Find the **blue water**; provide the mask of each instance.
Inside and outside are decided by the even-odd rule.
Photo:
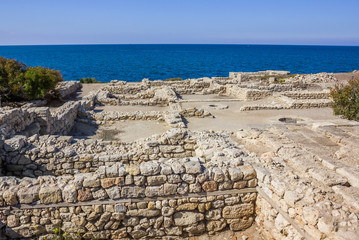
[[[139,81],[146,77],[152,80],[179,77],[184,79],[191,78],[221,76],[228,76],[228,72],[238,71],[281,70],[287,70],[296,73],[341,72],[352,71],[359,68],[359,47],[321,46],[296,46],[274,45],[58,45],[54,46],[0,46],[0,56],[8,58],[14,58],[30,66],[43,66],[60,70],[66,80],[77,80],[84,77],[94,77],[102,81],[109,81],[114,79],[130,81]]]

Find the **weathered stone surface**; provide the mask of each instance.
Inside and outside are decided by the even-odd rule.
[[[202,184],[202,189],[203,187],[204,191],[208,192],[212,192],[217,190],[218,184],[216,181],[207,181]]]
[[[58,187],[54,186],[42,186],[39,192],[39,194],[40,202],[44,204],[61,202],[62,200],[62,193],[60,189]]]
[[[147,181],[148,185],[158,185],[162,184],[166,182],[167,178],[165,175],[159,175],[155,176],[151,176],[147,177]]]
[[[165,183],[163,186],[164,195],[166,196],[169,195],[175,195],[177,192],[177,184],[175,184]]]
[[[158,174],[160,172],[160,168],[158,163],[156,162],[152,162],[153,161],[149,162],[144,162],[140,164],[140,171],[142,175],[149,176]]]
[[[9,152],[13,151],[17,151],[21,149],[21,148],[25,146],[26,142],[26,137],[24,136],[17,135],[13,137],[4,141],[5,144],[4,145],[5,151],[9,151]]]
[[[225,176],[222,170],[218,167],[214,167],[212,170],[213,175],[214,175],[213,179],[215,180],[213,181],[219,182],[223,182],[225,180]]]
[[[95,176],[93,176],[89,178],[85,178],[83,181],[83,187],[92,187],[90,188],[100,187],[100,180]]]
[[[229,167],[228,172],[232,181],[237,181],[242,180],[243,176],[243,175],[242,171],[238,168],[230,168]]]
[[[121,196],[124,198],[130,198],[135,197],[133,198],[140,197],[145,197],[145,188],[137,186],[124,186],[126,187],[122,187],[121,192]]]
[[[249,203],[246,203],[242,204],[230,206],[227,206],[223,208],[223,217],[229,219],[240,218],[244,216],[249,216],[253,214],[254,212],[254,205]]]
[[[86,189],[82,189],[78,190],[78,201],[88,201],[93,199],[93,196],[90,189],[88,188],[84,188]]]
[[[252,224],[254,219],[252,218],[254,217],[247,217],[249,218],[236,219],[231,221],[230,226],[230,230],[235,231],[240,231],[249,228]]]
[[[191,174],[197,174],[202,172],[202,168],[200,163],[199,160],[200,159],[195,158],[191,158],[190,161],[185,162],[184,164],[185,170],[186,168],[186,173]]]
[[[106,192],[110,198],[111,199],[116,200],[121,198],[120,190],[118,186],[113,186],[104,190],[106,191]]]
[[[34,187],[27,188],[23,188],[18,190],[17,194],[19,198],[19,202],[25,204],[29,204],[34,202],[38,200],[39,200],[39,193],[40,187],[38,186],[32,186]]]
[[[303,215],[304,221],[311,225],[316,225],[318,221],[319,216],[319,212],[316,208],[309,206],[307,206],[303,208]]]
[[[155,186],[151,187],[146,187],[145,193],[146,197],[147,197],[163,196],[164,195],[163,186]]]
[[[205,214],[205,218],[208,220],[220,220],[222,217],[222,210],[220,209],[215,209],[213,210],[209,210],[209,211],[207,210]]]
[[[106,179],[101,179],[101,185],[103,188],[107,188],[111,187],[116,184],[116,179],[114,178],[104,178]]]
[[[243,178],[244,180],[248,180],[252,179],[256,177],[256,173],[253,167],[248,165],[244,165],[239,167],[243,174]]]
[[[17,195],[16,196],[17,190],[18,189],[9,189],[5,191],[4,190],[3,197],[3,198],[7,205],[14,205],[18,204]]]
[[[136,210],[131,210],[127,211],[126,215],[128,216],[135,217],[139,216],[146,217],[153,217],[157,216],[161,214],[161,210],[142,209],[134,209]]]
[[[203,220],[204,219],[204,215],[200,213],[190,212],[176,212],[173,217],[176,226],[182,226],[191,225]]]
[[[142,172],[140,172],[140,167],[136,164],[129,164],[128,166],[127,164],[126,171],[127,172],[129,173],[127,174],[134,175],[138,175]]]
[[[227,225],[227,224],[224,219],[216,221],[211,221],[207,222],[207,231],[210,232],[216,232],[220,231],[226,227]]]
[[[71,185],[67,185],[64,189],[62,194],[63,196],[63,200],[66,202],[73,203],[77,201],[77,193],[78,195],[76,187],[72,184]]]
[[[176,209],[176,211],[191,211],[195,210],[198,206],[198,203],[184,203],[186,204],[179,205]]]

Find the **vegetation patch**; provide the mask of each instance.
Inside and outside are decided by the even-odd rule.
[[[59,71],[50,69],[42,67],[28,67],[21,62],[17,61],[13,59],[7,59],[3,57],[0,57],[0,97],[2,101],[8,101],[29,100],[40,99],[44,98],[50,91],[54,91],[55,87],[57,83],[63,81],[62,75]]]
[[[101,81],[99,81],[95,78],[91,78],[85,77],[87,78],[82,78],[81,77],[80,82],[84,84],[101,83]]]
[[[333,100],[332,105],[333,110],[335,115],[341,115],[350,120],[354,120],[359,121],[359,78],[350,80],[347,84],[337,84],[331,89],[330,94]]]
[[[184,79],[180,78],[169,78],[164,81],[181,81]]]

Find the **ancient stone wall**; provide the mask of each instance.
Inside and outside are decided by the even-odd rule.
[[[32,178],[1,177],[0,184],[1,207],[0,212],[6,236],[11,238],[24,237],[51,237],[54,229],[60,227],[68,234],[74,236],[78,234],[84,239],[110,239],[173,236],[183,237],[217,232],[229,228],[235,232],[248,228],[254,221],[256,175],[254,169],[240,161],[235,161],[233,157],[238,158],[242,156],[230,150],[226,153],[227,164],[209,162],[204,158],[195,157],[196,139],[200,139],[201,156],[206,155],[203,151],[209,137],[198,133],[191,136],[185,130],[173,129],[164,134],[120,146],[113,142],[86,140],[73,142],[71,137],[45,136],[27,138],[20,136],[6,140],[3,147],[6,161],[15,161],[17,154],[25,153],[26,159],[20,157],[14,166],[28,166],[35,163],[44,164],[47,158],[51,162],[46,166],[46,170],[61,176],[40,176]],[[75,165],[83,163],[84,168],[76,169]],[[57,169],[48,169],[53,165]]]
[[[13,135],[18,132],[24,131],[26,127],[33,123],[36,118],[36,114],[33,108],[24,109],[20,108],[16,108],[4,107],[5,108],[0,108],[0,135],[2,135],[6,137]]]
[[[226,90],[226,95],[232,96],[237,98],[242,101],[254,101],[262,99],[269,96],[273,95],[273,92],[266,90],[259,90],[253,89],[243,88],[236,86],[228,86]]]
[[[78,81],[64,81],[59,83],[58,83],[55,89],[56,90],[57,90],[59,94],[61,99],[63,99],[71,96],[75,94],[82,86],[82,84]]]
[[[5,140],[4,145],[0,152],[0,157],[4,164],[5,169],[3,169],[6,175],[26,176],[31,177],[40,176],[46,174],[55,175],[59,176],[65,174],[75,174],[83,172],[94,172],[101,166],[112,166],[120,162],[128,163],[141,161],[156,160],[161,158],[182,157],[190,157],[194,156],[194,150],[196,141],[184,131],[174,130],[161,135],[157,135],[150,138],[144,139],[131,143],[118,145],[118,142],[111,142],[100,140],[78,140],[74,142],[72,137],[64,136],[47,135],[39,136],[35,135],[29,138],[22,136],[16,136],[10,139]]]

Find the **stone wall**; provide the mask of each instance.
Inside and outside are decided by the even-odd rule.
[[[194,156],[194,150],[196,141],[184,131],[178,129],[174,129],[163,134],[140,140],[130,143],[122,143],[119,145],[117,141],[111,142],[107,141],[90,139],[86,140],[78,140],[74,142],[72,137],[64,136],[47,135],[39,136],[35,135],[29,138],[22,136],[16,136],[10,139],[5,140],[4,145],[0,150],[0,155],[5,167],[4,172],[8,175],[24,176],[33,177],[47,174],[59,176],[65,174],[74,174],[88,172],[94,172],[101,166],[111,166],[115,165],[119,162],[128,163],[143,161],[156,160],[162,158],[177,158],[190,157]]]
[[[42,128],[37,130],[39,131],[32,133],[51,134],[59,134],[61,135],[66,134],[70,131],[73,126],[79,110],[79,107],[84,105],[87,101],[70,101],[57,108],[51,109],[47,107],[19,108],[11,108],[9,107],[1,108],[0,115],[0,134],[5,137],[9,137],[17,133],[20,133],[27,130],[32,124],[37,123]]]
[[[30,108],[26,109],[18,108],[2,107],[4,108],[0,108],[0,135],[7,137],[15,134],[15,133],[23,131],[28,126],[33,123],[36,118],[36,114],[34,110],[34,108]]]
[[[55,166],[55,173],[62,176],[41,176],[34,178],[1,177],[0,182],[1,209],[0,214],[4,227],[4,234],[11,238],[29,237],[33,238],[40,236],[50,239],[54,229],[60,226],[67,234],[75,236],[78,232],[83,239],[106,239],[171,237],[184,237],[216,232],[228,228],[234,231],[239,231],[250,227],[254,220],[256,193],[256,173],[250,165],[243,165],[243,161],[234,161],[242,156],[229,149],[226,154],[226,165],[223,161],[207,162],[206,158],[195,157],[195,148],[200,147],[201,156],[206,156],[205,147],[209,140],[209,136],[198,132],[191,135],[181,129],[173,129],[164,134],[145,139],[126,145],[119,146],[114,142],[87,140],[73,142],[71,137],[46,136],[26,138],[21,136],[6,140],[4,146],[6,161],[14,161],[18,153],[25,153],[26,159],[20,157],[14,165],[41,164],[51,161],[46,165],[47,171],[54,171],[49,166]],[[83,169],[76,169],[75,164],[85,164]],[[196,138],[201,143],[196,147]],[[219,144],[214,140],[214,146]]]
[[[232,79],[237,79],[240,81],[247,81],[251,79],[251,78],[267,76],[281,76],[290,74],[290,72],[286,71],[279,71],[271,70],[267,70],[267,71],[249,72],[229,72],[229,78]]]
[[[63,99],[71,96],[75,94],[82,86],[82,84],[78,81],[64,81],[59,83],[58,83],[55,89],[56,90],[59,92],[61,100],[62,99]]]
[[[262,99],[269,96],[273,95],[273,93],[272,91],[264,90],[259,90],[253,89],[243,88],[236,86],[228,86],[226,90],[226,95],[232,96],[237,98],[242,101],[254,101]]]

